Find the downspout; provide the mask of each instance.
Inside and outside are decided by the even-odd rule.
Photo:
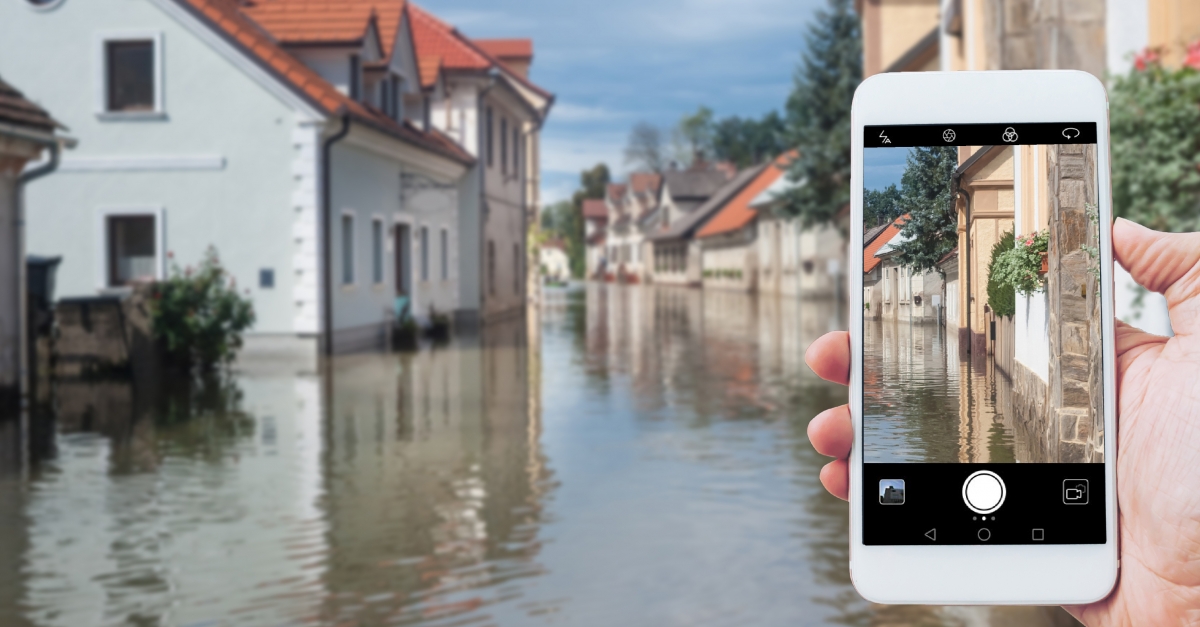
[[[344,113],[341,117],[341,127],[339,131],[323,141],[321,157],[321,188],[322,192],[321,215],[321,246],[323,282],[322,308],[323,324],[323,340],[322,353],[326,356],[332,356],[334,351],[333,336],[334,332],[333,299],[333,274],[331,266],[332,219],[333,211],[332,206],[331,173],[332,149],[334,144],[344,138],[350,130],[350,113]]]
[[[60,161],[60,139],[42,134],[32,133],[7,125],[0,125],[0,135],[16,138],[46,147],[49,151],[49,159],[47,163],[22,174],[18,177],[14,190],[14,233],[17,241],[15,250],[18,293],[19,373],[19,391],[22,407],[28,407],[28,395],[30,388],[30,375],[28,325],[28,305],[26,281],[24,206],[24,186],[53,172],[58,168]]]
[[[478,130],[476,152],[477,174],[479,182],[479,214],[478,239],[479,262],[478,267],[479,310],[477,314],[477,323],[482,324],[484,316],[484,305],[487,291],[486,244],[485,226],[489,209],[486,197],[486,175],[487,161],[485,152],[486,148],[486,142],[491,140],[490,135],[485,138],[486,120],[484,98],[496,85],[496,76],[494,72],[489,73],[487,86],[478,93],[476,114]]]
[[[964,248],[964,255],[966,275],[964,285],[967,298],[966,309],[966,319],[968,335],[967,353],[973,352],[974,334],[971,317],[973,294],[971,288],[971,234],[970,230],[971,222],[971,210],[972,200],[970,194],[958,187],[957,177],[954,181],[955,194],[961,196],[965,201],[965,211],[966,233]]]

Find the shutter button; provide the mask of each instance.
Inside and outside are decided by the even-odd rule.
[[[996,473],[986,470],[981,470],[971,474],[964,483],[962,491],[963,499],[968,508],[979,514],[989,514],[1000,508],[1006,499],[1006,488],[1004,482]]]

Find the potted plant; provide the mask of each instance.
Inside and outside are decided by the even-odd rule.
[[[430,309],[430,324],[426,331],[426,335],[436,342],[440,343],[448,341],[450,337],[451,327],[451,320],[448,314],[438,312],[431,304]]]
[[[992,264],[992,273],[996,280],[1012,287],[1016,292],[1029,296],[1042,289],[1045,283],[1045,276],[1048,266],[1047,257],[1049,238],[1048,228],[1036,233],[1017,236],[1013,246],[997,255]]]

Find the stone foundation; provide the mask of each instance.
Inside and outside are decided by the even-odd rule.
[[[1011,379],[1013,388],[1012,401],[1012,416],[1016,437],[1017,459],[1024,463],[1042,463],[1056,461],[1058,433],[1055,424],[1048,420],[1046,413],[1047,383],[1019,361],[1013,361]]]

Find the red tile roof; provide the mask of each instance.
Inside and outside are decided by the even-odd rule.
[[[786,166],[796,156],[793,151],[780,156],[770,165],[766,167],[744,188],[726,204],[724,208],[695,235],[700,238],[709,237],[735,231],[746,226],[757,216],[757,211],[750,206],[752,200],[786,174]]]
[[[626,192],[626,185],[617,183],[608,183],[606,191],[608,199],[615,204],[619,204],[623,199]]]
[[[368,31],[371,20],[376,19],[385,54],[390,52],[390,47],[398,26],[404,0],[339,0],[335,2],[328,0],[251,0],[241,3],[241,10],[266,30],[279,42],[285,44],[343,43],[352,44],[361,41]]]
[[[585,219],[607,219],[607,207],[604,199],[587,199],[583,200],[582,213]]]
[[[900,233],[901,227],[908,217],[907,214],[897,218],[891,223],[864,248],[863,267],[864,274],[870,272],[880,264],[882,260],[875,255],[880,249]]]
[[[261,27],[240,10],[239,0],[175,0],[180,4],[189,9],[251,58],[267,69],[318,109],[331,116],[347,113],[356,120],[402,140],[428,149],[465,164],[473,163],[474,159],[452,140],[438,132],[424,132],[408,123],[399,123],[340,92],[314,71],[286,51]]]
[[[533,56],[533,45],[531,39],[474,39],[475,43],[487,53],[503,61],[510,60],[531,60]]]
[[[452,27],[415,5],[410,5],[409,12],[412,18],[412,28],[414,41],[421,69],[421,81],[423,86],[427,87],[436,83],[437,77],[436,73],[427,73],[427,69],[435,69],[428,59],[436,59],[441,68],[459,70],[486,70],[494,65],[491,60],[471,45]]]
[[[629,183],[634,194],[657,193],[658,189],[661,184],[662,178],[661,174],[650,172],[636,172],[629,175]]]

